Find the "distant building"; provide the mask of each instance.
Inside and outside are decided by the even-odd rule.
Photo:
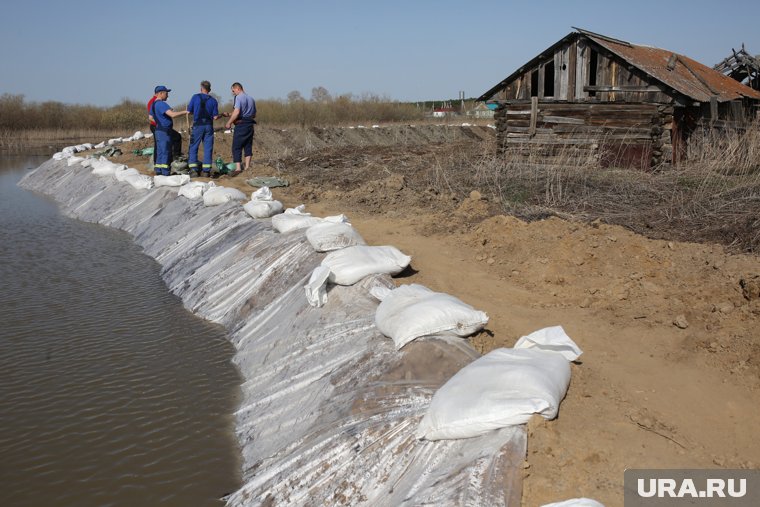
[[[676,163],[685,157],[690,135],[699,128],[741,127],[754,118],[760,106],[760,93],[721,73],[689,58],[664,49],[634,44],[581,29],[575,29],[483,94],[478,100],[497,104],[496,123],[498,146],[503,150],[512,145],[537,145],[549,152],[563,149],[584,157],[596,153],[603,164],[647,168],[666,163]]]
[[[494,112],[497,107],[497,104],[487,104],[483,102],[478,102],[473,108],[467,111],[467,116],[480,119],[490,119],[494,118]]]
[[[435,118],[440,118],[454,116],[458,114],[455,109],[451,107],[440,107],[433,110],[432,116]]]

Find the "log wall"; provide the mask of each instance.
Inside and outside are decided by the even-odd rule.
[[[649,103],[577,103],[539,102],[536,97],[531,100],[504,103],[495,113],[498,144],[500,152],[521,153],[527,156],[539,154],[545,163],[558,162],[583,164],[593,156],[604,166],[620,166],[647,169],[672,161],[673,151],[671,136],[673,121],[673,107],[669,105]]]

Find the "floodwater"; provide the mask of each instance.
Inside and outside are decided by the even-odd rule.
[[[17,180],[47,157],[0,156],[0,506],[134,506],[138,505],[187,506],[221,505],[220,497],[240,487],[240,454],[234,435],[234,412],[239,402],[241,378],[230,361],[234,352],[221,327],[199,319],[184,309],[179,299],[170,294],[160,278],[160,265],[142,253],[126,233],[64,217],[50,200],[16,187]]]

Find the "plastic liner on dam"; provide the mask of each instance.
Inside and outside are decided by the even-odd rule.
[[[396,352],[392,341],[381,334],[373,324],[377,302],[368,291],[375,284],[393,286],[386,276],[368,277],[355,286],[332,286],[327,304],[322,309],[309,306],[302,288],[324,255],[314,252],[301,230],[281,235],[273,231],[269,219],[252,220],[238,202],[212,207],[177,196],[177,188],[165,187],[139,191],[112,178],[92,175],[90,169],[50,160],[21,180],[20,186],[51,196],[72,217],[121,229],[131,234],[144,251],[160,263],[165,283],[193,313],[225,326],[237,350],[234,360],[244,378],[242,403],[236,414],[236,430],[243,457],[243,484],[226,498],[227,505],[519,505],[526,440],[525,426],[509,427],[478,438],[431,442],[415,440],[414,432],[436,389],[452,375],[479,355],[463,340],[424,339]]]

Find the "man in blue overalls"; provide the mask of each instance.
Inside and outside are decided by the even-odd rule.
[[[195,94],[191,99],[187,107],[188,111],[193,114],[193,124],[189,152],[189,167],[191,176],[195,176],[199,173],[203,176],[209,177],[211,172],[214,141],[213,121],[219,117],[218,104],[217,100],[209,94],[211,90],[210,81],[201,81],[200,86],[200,93]],[[201,141],[203,142],[203,160],[201,172],[198,168],[198,151]]]
[[[231,128],[233,124],[235,125],[232,148],[232,152],[233,160],[236,164],[236,170],[229,175],[234,176],[250,167],[252,152],[252,143],[254,135],[254,128],[256,113],[256,107],[254,99],[245,93],[241,84],[236,81],[231,88],[232,92],[235,97],[234,102],[234,109],[226,125],[227,130]],[[241,170],[242,155],[246,156],[244,166]]]
[[[171,90],[161,84],[155,88],[156,100],[152,103],[150,116],[156,123],[156,129],[155,133],[157,153],[155,155],[155,163],[154,168],[156,175],[162,175],[169,176],[171,172],[170,167],[172,156],[172,142],[173,118],[176,117],[189,114],[188,111],[174,112],[167,103],[168,94]]]

